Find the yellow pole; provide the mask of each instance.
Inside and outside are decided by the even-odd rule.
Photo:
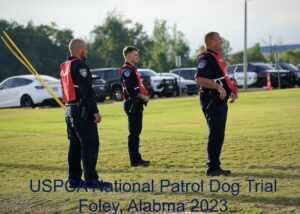
[[[36,70],[31,64],[28,60],[19,49],[13,41],[5,31],[3,31],[4,34],[8,40],[12,45],[19,53],[21,57],[25,60],[25,62],[22,60],[20,58],[15,52],[8,44],[2,36],[1,37],[2,40],[9,49],[24,66],[30,71],[45,88],[59,105],[64,109],[64,105],[62,103],[57,97],[49,86],[44,81],[40,76]]]
[[[39,79],[42,79],[38,76],[36,76],[36,75],[30,68],[18,55],[9,44],[1,35],[2,42],[3,41],[6,46],[11,52],[24,66],[40,81]]]

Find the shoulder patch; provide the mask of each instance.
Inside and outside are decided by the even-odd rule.
[[[131,73],[131,70],[129,68],[125,68],[123,72],[125,77],[129,77]]]
[[[200,60],[198,64],[198,68],[201,69],[205,67],[207,63],[207,61],[205,60]]]
[[[81,69],[79,69],[79,71],[81,75],[81,76],[85,78],[87,75],[87,69],[83,68]]]

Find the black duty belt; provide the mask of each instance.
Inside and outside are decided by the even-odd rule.
[[[73,102],[69,103],[65,103],[65,106],[80,106],[82,105],[78,102]]]

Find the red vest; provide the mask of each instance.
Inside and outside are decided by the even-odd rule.
[[[71,74],[71,63],[76,60],[78,60],[78,58],[75,58],[71,60],[68,60],[60,65],[60,75],[62,87],[62,99],[63,103],[71,102],[76,100],[76,94],[74,85],[73,80]]]
[[[140,73],[139,75],[138,70],[131,65],[129,64],[125,64],[120,68],[121,74],[126,66],[127,67],[133,68],[135,69],[135,73],[137,78],[138,85],[140,90],[140,93],[144,96],[148,96],[148,93],[143,84],[140,78]],[[123,91],[123,97],[124,95],[124,91],[125,89],[124,84],[122,81]]]
[[[203,55],[205,54],[209,54],[213,56],[216,60],[219,66],[222,71],[224,78],[229,88],[233,93],[237,94],[238,90],[238,89],[234,82],[230,80],[230,78],[226,68],[226,65],[222,58],[222,55],[220,54],[216,54],[210,51],[203,51],[198,57],[198,58]]]

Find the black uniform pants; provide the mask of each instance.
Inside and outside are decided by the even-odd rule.
[[[143,111],[143,107],[142,104],[137,108],[135,112],[133,112],[129,113],[132,103],[132,101],[128,99],[124,103],[124,109],[127,115],[128,119],[128,127],[129,131],[128,140],[128,148],[130,159],[131,164],[139,163],[138,162],[142,160],[139,150],[140,139],[139,136],[141,134],[142,128]]]
[[[206,108],[209,102],[209,98],[208,100],[201,100],[201,106],[207,122],[209,130],[208,142],[207,147],[208,159],[207,164],[207,168],[213,168],[211,169],[219,168],[221,164],[220,160],[220,156],[225,135],[225,129],[226,125],[227,113],[228,109],[227,102],[219,102],[211,112],[207,112]]]
[[[98,175],[96,171],[96,166],[98,157],[99,147],[99,140],[97,127],[96,123],[90,121],[86,121],[81,119],[82,107],[75,106],[66,107],[65,115],[65,119],[67,127],[68,138],[70,142],[69,144],[68,157],[68,166],[69,180],[76,182],[80,181],[82,175],[81,160],[83,165],[85,181],[89,184],[93,184],[93,180],[98,180]]]

